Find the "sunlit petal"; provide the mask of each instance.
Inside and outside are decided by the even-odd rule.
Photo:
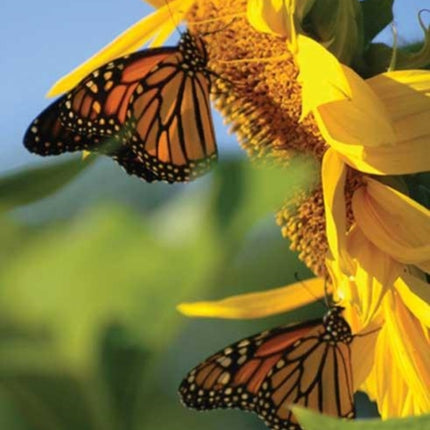
[[[348,266],[349,262],[346,253],[346,210],[344,189],[346,174],[346,166],[333,150],[329,149],[324,156],[322,166],[322,180],[324,195],[324,206],[325,210],[327,238],[330,250],[343,271],[347,274],[349,270]]]
[[[373,244],[363,233],[360,228],[354,228],[348,235],[348,251],[354,263],[355,271],[353,275],[354,282],[350,286],[354,294],[351,304],[359,310],[362,324],[366,326],[374,319],[375,315],[380,309],[383,297],[388,290],[394,283],[400,274],[403,266]]]
[[[300,72],[298,79],[302,85],[302,118],[308,115],[310,111],[315,111],[318,106],[328,103],[340,100],[350,99],[352,95],[350,86],[347,78],[345,74],[345,67],[327,50],[321,45],[312,39],[302,35],[298,35],[297,40],[298,52],[296,57]],[[323,69],[324,73],[320,73]]]
[[[428,272],[430,268],[430,211],[405,195],[375,180],[368,178],[367,187],[363,187],[356,191],[352,200],[354,215],[357,223],[368,238],[378,247],[398,261],[408,264],[414,264]]]
[[[257,31],[269,33],[274,33],[282,36],[289,37],[294,29],[291,25],[293,22],[293,17],[295,6],[295,0],[248,0],[247,7],[247,17],[249,22]]]
[[[415,401],[423,412],[430,412],[430,353],[429,355],[430,345],[425,330],[420,323],[408,310],[404,305],[401,300],[393,295],[388,295],[389,300],[385,302],[386,310],[385,314],[387,331],[390,341],[394,358],[402,374],[412,393],[414,393]]]
[[[377,402],[378,410],[382,418],[399,417],[411,415],[424,412],[417,410],[414,399],[414,396],[398,368],[397,364],[394,358],[392,349],[393,347],[390,341],[390,335],[384,326],[380,332],[377,339],[374,358],[375,360],[373,368],[361,389],[367,393],[371,399]]]
[[[384,105],[368,84],[357,74],[350,68],[343,66],[344,75],[347,79],[351,89],[350,98],[323,104],[318,107],[316,116],[319,128],[324,137],[330,145],[336,142],[358,147],[378,147],[386,145],[393,145],[396,141],[395,131],[390,117]]]
[[[368,376],[374,364],[374,359],[376,343],[378,337],[380,333],[381,326],[376,323],[375,323],[367,327],[364,331],[357,333],[351,345],[351,366],[353,370],[353,377],[354,391],[358,390]]]
[[[312,278],[314,279],[305,280],[288,286],[257,293],[252,293],[229,297],[218,301],[209,301],[189,303],[181,303],[178,307],[179,312],[191,317],[205,317],[235,319],[259,318],[284,312],[287,312],[301,306],[311,303],[325,295],[324,280],[320,278]]]
[[[396,280],[395,287],[405,304],[418,320],[427,327],[430,328],[430,285],[424,278],[420,278],[405,271],[401,277]]]

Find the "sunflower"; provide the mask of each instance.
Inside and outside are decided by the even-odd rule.
[[[363,36],[360,32],[360,1],[349,0],[338,3],[335,11],[326,8],[322,14],[319,1],[239,0],[174,0],[150,2],[158,9],[125,32],[99,53],[53,86],[50,96],[67,91],[89,72],[114,58],[131,52],[144,43],[161,44],[179,21],[185,20],[191,31],[205,36],[210,68],[224,79],[215,81],[215,103],[250,156],[273,160],[286,166],[298,152],[313,157],[321,163],[321,180],[311,192],[299,194],[278,213],[277,218],[283,233],[291,242],[291,247],[318,277],[308,283],[317,297],[324,296],[324,284],[329,281],[334,298],[344,306],[347,320],[356,334],[377,326],[377,335],[366,337],[367,360],[353,361],[354,382],[376,401],[382,418],[430,413],[430,287],[426,280],[430,269],[430,212],[407,194],[409,190],[401,176],[430,171],[430,71],[407,68],[429,63],[429,30],[422,50],[409,58],[401,57],[402,70],[376,73],[381,64],[363,65],[359,53],[363,51]],[[179,309],[187,315],[229,318],[255,318],[290,310],[311,300],[300,284],[269,291],[215,301],[179,305]],[[391,66],[395,66],[396,56],[391,49]],[[225,92],[225,82],[233,82],[234,86]],[[325,13],[337,19],[320,19]]]

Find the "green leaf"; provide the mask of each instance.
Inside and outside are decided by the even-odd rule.
[[[281,208],[284,203],[293,201],[298,194],[312,190],[318,180],[318,168],[314,159],[310,157],[302,157],[296,156],[287,167],[274,166],[252,165],[248,163],[243,164],[244,185],[241,199],[241,203],[237,208],[232,224],[237,234],[242,235],[248,231],[258,220],[267,216],[274,217],[275,212]]]
[[[84,160],[80,157],[67,161],[40,167],[30,168],[6,175],[0,178],[0,209],[7,210],[31,203],[46,197],[52,194],[70,182],[91,164],[96,157],[90,157]]]
[[[365,73],[364,72],[364,77],[371,77],[384,72],[388,69],[393,55],[393,48],[383,43],[371,43],[368,47],[365,54],[365,60],[367,64],[367,69]]]
[[[343,419],[339,419],[320,414],[301,407],[295,406],[292,409],[302,427],[308,430],[318,430],[322,429],[327,430],[402,430],[406,429],[411,430],[424,430],[430,428],[430,415],[427,415],[397,419],[390,419],[383,421],[379,419],[350,421]]]
[[[245,187],[245,175],[243,163],[234,159],[220,163],[214,171],[213,202],[213,210],[216,224],[221,232],[226,231],[230,224],[238,208],[241,204],[243,198]]]
[[[75,368],[85,368],[95,361],[93,346],[95,341],[110,323],[118,323],[134,328],[139,332],[141,341],[150,349],[162,349],[179,327],[176,320],[180,318],[175,309],[175,305],[194,291],[205,287],[205,276],[214,259],[212,234],[205,218],[188,203],[158,211],[152,220],[142,223],[141,217],[126,210],[103,206],[86,213],[70,224],[53,225],[25,245],[0,275],[0,284],[5,286],[0,293],[0,306],[2,318],[15,326],[46,329],[52,338],[52,348],[59,352],[64,363]],[[15,368],[22,363],[21,368],[36,362],[34,358],[27,359],[28,353],[14,358],[12,349],[8,354],[8,365]],[[179,218],[181,222],[176,231],[173,227]],[[194,198],[195,205],[201,205],[202,200]]]
[[[102,338],[100,354],[101,364],[100,368],[109,392],[118,423],[118,428],[125,429],[132,428],[133,417],[133,413],[139,394],[145,369],[150,361],[152,355],[150,351],[143,346],[133,332],[123,325],[115,323],[108,326]]]
[[[45,374],[28,371],[24,374],[6,373],[1,375],[1,383],[5,391],[21,410],[31,429],[58,430],[72,430],[76,429],[85,430],[110,430],[109,422],[106,418],[94,413],[91,409],[91,403],[88,398],[88,389],[77,378],[64,372],[60,373]]]
[[[422,173],[405,176],[404,178],[408,187],[410,197],[419,203],[427,208],[430,208],[430,172],[424,172]]]
[[[360,3],[362,8],[364,29],[364,39],[365,45],[371,41],[382,30],[393,21],[393,13],[392,9],[394,0],[365,0]]]

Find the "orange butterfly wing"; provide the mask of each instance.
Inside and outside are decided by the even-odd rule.
[[[206,68],[206,53],[202,42],[185,33],[177,47],[151,49],[125,56],[111,62],[94,71],[80,82],[74,89],[48,107],[30,126],[24,138],[24,145],[32,152],[42,155],[55,155],[65,152],[85,149],[110,155],[122,165],[128,173],[135,174],[146,180],[162,180],[170,182],[188,181],[206,172],[217,158],[217,152],[210,108],[210,73]]]
[[[240,341],[209,358],[190,372],[181,385],[179,390],[182,400],[186,406],[200,410],[219,408],[236,408],[254,412],[260,416],[270,428],[278,430],[292,430],[301,428],[288,407],[293,404],[299,404],[331,415],[351,418],[355,414],[352,395],[352,379],[349,345],[352,339],[348,324],[337,312],[336,306],[326,316],[324,322],[320,320],[312,321],[297,325],[277,328]],[[342,334],[333,336],[332,321]]]
[[[61,105],[64,101],[64,96],[47,107],[30,125],[24,137],[24,145],[29,151],[43,156],[52,155],[57,155],[66,152],[72,152],[80,150],[93,150],[102,142],[102,138],[92,133],[82,135],[64,127],[60,119]]]
[[[63,126],[80,134],[94,134],[107,137],[119,134],[126,126],[126,115],[132,95],[138,85],[154,67],[163,60],[176,52],[176,48],[156,48],[135,53],[117,59],[99,68],[86,77],[72,90],[65,96],[60,106],[60,118]]]
[[[189,180],[206,173],[217,159],[217,151],[209,98],[211,78],[210,73],[206,68],[206,58],[192,37],[185,34],[177,52],[160,62],[135,89],[127,115],[134,132],[131,141],[132,150],[141,158],[147,168],[162,179],[172,182]]]

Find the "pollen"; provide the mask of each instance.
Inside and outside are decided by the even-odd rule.
[[[210,1],[198,0],[187,16],[191,29],[196,35],[205,34],[204,41],[208,54],[210,70],[221,77],[215,81],[215,105],[219,109],[238,136],[241,144],[250,154],[257,157],[269,154],[284,161],[289,159],[298,151],[322,157],[326,144],[319,134],[315,121],[310,116],[299,123],[301,111],[301,88],[297,80],[298,70],[293,58],[287,49],[286,40],[280,37],[255,31],[246,20],[246,0],[214,0]]]
[[[197,0],[187,17],[191,30],[197,35],[203,35],[209,61],[208,68],[220,78],[215,79],[213,93],[214,103],[238,137],[239,142],[252,158],[272,160],[286,167],[297,153],[313,157],[320,161],[327,147],[319,132],[314,117],[310,115],[300,121],[301,109],[301,87],[297,79],[298,69],[292,55],[287,48],[286,40],[274,35],[257,32],[246,20],[246,0]],[[314,190],[299,195],[279,212],[277,220],[281,226],[283,235],[290,239],[292,249],[298,252],[301,259],[317,274],[324,274],[325,258],[328,247],[325,232],[324,209],[321,186],[317,184]]]
[[[328,244],[325,229],[325,215],[323,199],[323,192],[320,185],[309,194],[304,192],[296,194],[295,198],[291,201],[285,204],[283,208],[278,212],[276,217],[277,223],[281,228],[282,235],[290,240],[290,249],[299,253],[299,258],[318,276],[323,277],[327,277],[325,260],[328,249]],[[351,202],[354,191],[363,185],[363,176],[358,172],[349,168],[346,180],[345,193],[347,225],[347,230],[354,222]]]

